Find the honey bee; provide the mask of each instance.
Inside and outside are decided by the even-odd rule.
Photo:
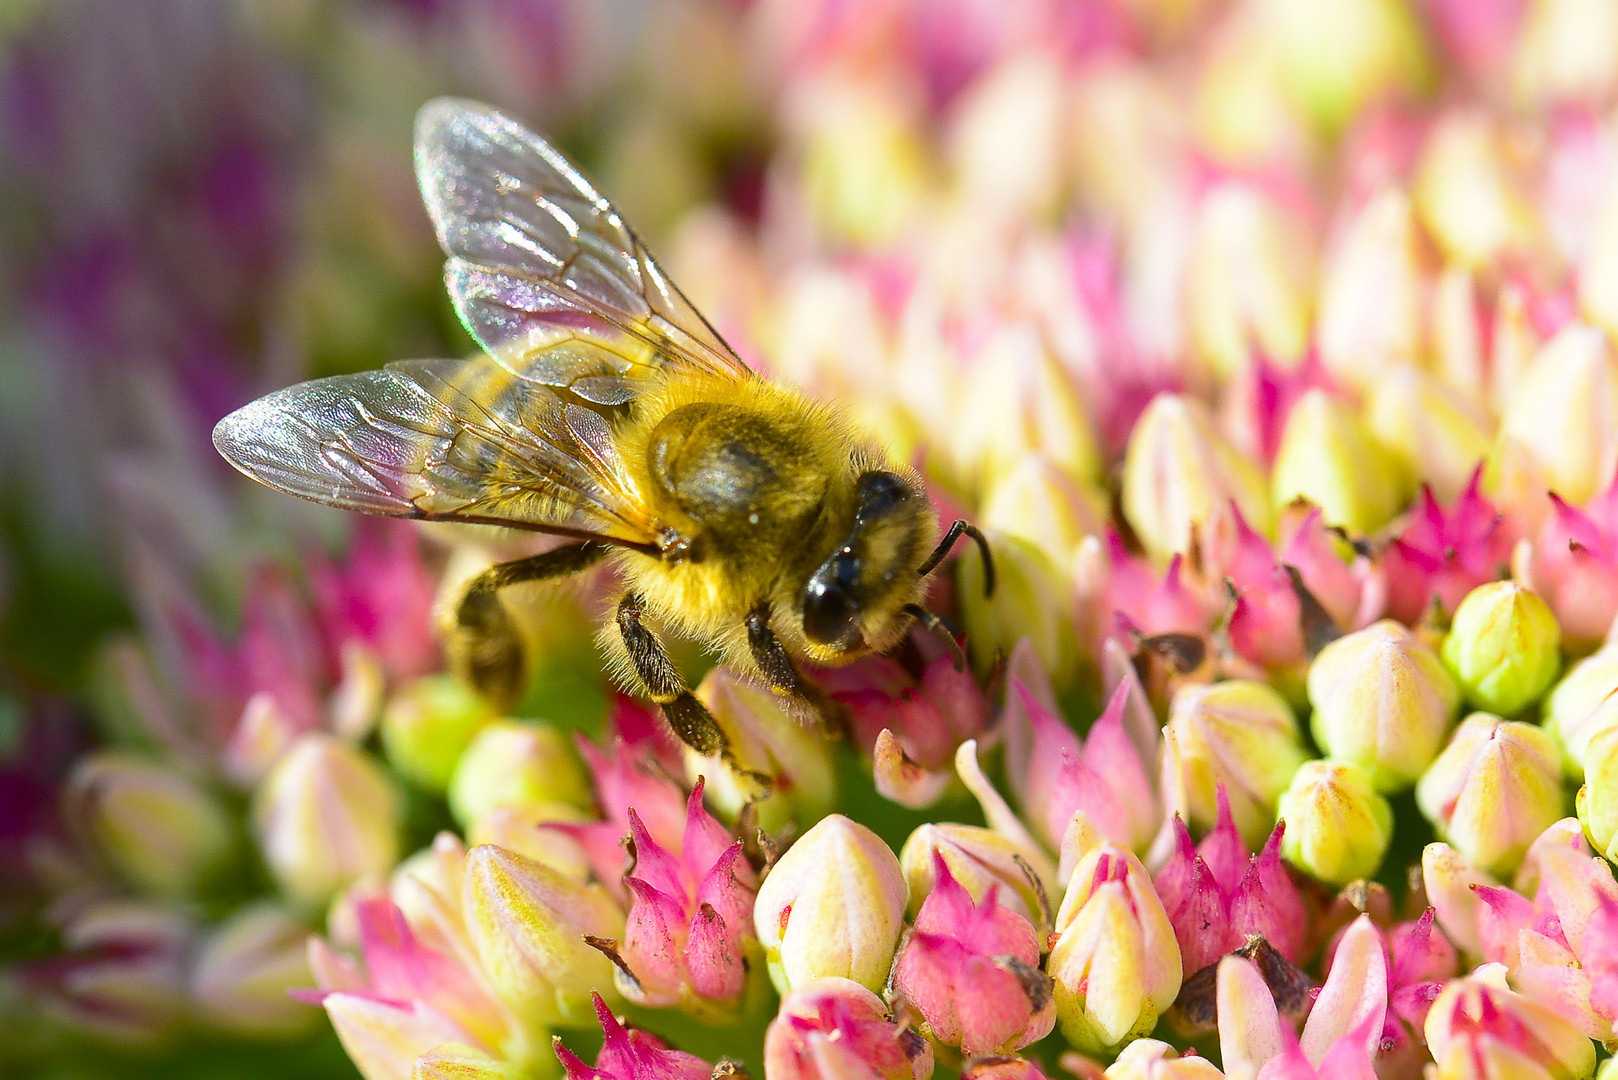
[[[942,534],[920,479],[835,410],[752,372],[674,285],[613,207],[549,144],[497,110],[464,100],[435,99],[415,121],[417,179],[447,261],[446,285],[463,323],[485,352],[466,359],[401,360],[378,370],[308,381],[257,399],[222,419],[212,434],[217,450],[244,474],[275,489],[334,507],[402,518],[495,525],[556,535],[570,543],[491,567],[472,580],[455,608],[448,652],[459,674],[507,704],[525,684],[523,649],[499,589],[613,563],[622,586],[601,642],[621,682],[659,704],[678,737],[704,755],[725,750],[721,729],[684,681],[658,633],[684,634],[776,691],[832,719],[837,708],[798,664],[837,665],[896,646],[916,621],[957,644],[922,605],[926,578],[964,532],[989,553],[980,531],[960,520]]]

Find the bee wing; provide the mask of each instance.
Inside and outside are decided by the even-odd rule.
[[[219,452],[246,475],[281,491],[340,508],[388,516],[495,524],[591,538],[636,548],[656,544],[635,485],[614,445],[608,420],[591,408],[564,399],[553,388],[516,376],[481,356],[465,360],[398,361],[380,370],[313,380],[259,398],[221,420],[212,435]]]
[[[585,400],[606,405],[625,405],[646,388],[648,378],[673,367],[738,380],[752,373],[662,271],[616,210],[547,142],[499,112],[474,102],[440,97],[422,107],[415,125],[415,158],[418,181],[442,247],[450,257],[446,269],[447,286],[465,326],[497,363],[523,378],[566,389]]]

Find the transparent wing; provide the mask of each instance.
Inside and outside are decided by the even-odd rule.
[[[445,281],[466,328],[498,363],[522,378],[565,389],[588,402],[625,405],[646,388],[650,375],[681,367],[713,376],[745,379],[751,372],[665,275],[615,209],[548,143],[501,113],[473,102],[441,97],[424,106],[416,120],[416,169],[423,197],[448,260]]]
[[[213,440],[221,454],[247,476],[287,493],[345,509],[390,516],[496,524],[588,537],[633,547],[655,546],[655,538],[633,480],[613,444],[609,419],[589,407],[567,399],[550,387],[519,377],[480,356],[465,360],[416,360],[393,363],[384,369],[305,382],[262,397],[225,417],[214,429]]]

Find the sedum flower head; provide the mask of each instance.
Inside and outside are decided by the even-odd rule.
[[[1317,656],[1307,675],[1308,696],[1314,708],[1311,725],[1315,740],[1331,758],[1363,765],[1379,790],[1391,793],[1413,784],[1437,754],[1459,703],[1459,694],[1435,652],[1404,626],[1391,620],[1384,620],[1328,644]]]
[[[767,952],[772,980],[785,992],[828,976],[849,979],[875,990],[884,986],[901,931],[906,903],[906,882],[899,859],[871,830],[841,815],[830,815],[803,834],[779,859],[759,888],[753,916],[757,935]]]

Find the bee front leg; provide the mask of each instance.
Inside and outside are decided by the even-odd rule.
[[[660,705],[669,724],[684,743],[705,756],[721,754],[727,750],[725,737],[711,713],[690,691],[663,644],[644,622],[644,598],[632,591],[625,594],[617,606],[616,623],[630,662],[651,699]]]
[[[749,613],[745,621],[751,654],[765,680],[775,693],[801,701],[817,711],[829,733],[840,735],[846,733],[850,723],[847,707],[829,696],[823,688],[800,672],[770,626],[770,609],[768,604],[761,604]]]
[[[498,592],[508,586],[574,574],[588,568],[602,558],[608,549],[600,544],[587,542],[562,546],[537,555],[491,566],[472,578],[453,607],[446,631],[446,650],[452,670],[503,709],[513,705],[526,687],[528,669],[519,632]]]

